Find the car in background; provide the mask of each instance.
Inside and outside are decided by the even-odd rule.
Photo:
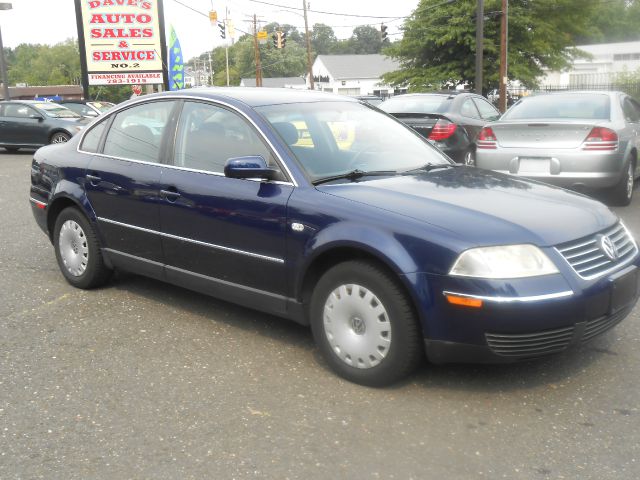
[[[381,103],[378,108],[392,115],[415,130],[420,134],[431,141],[442,151],[458,163],[473,165],[475,161],[475,140],[477,135],[486,124],[499,118],[500,114],[498,110],[482,96],[470,93],[462,93],[453,92],[447,93],[406,94],[393,97]]]
[[[50,102],[19,100],[0,102],[0,146],[10,152],[14,152],[21,148],[37,148],[50,143],[62,143],[66,142],[89,122],[76,113],[58,104]]]
[[[640,104],[623,92],[575,91],[525,97],[509,109],[499,120],[484,127],[477,139],[477,166],[483,168],[525,177],[584,192],[600,191],[607,193],[612,204],[627,205],[631,202],[634,189],[634,179],[640,175],[638,152],[640,145]]]
[[[369,385],[386,385],[412,372],[425,354],[436,363],[468,361],[505,362],[534,358],[563,351],[611,329],[630,313],[638,298],[640,255],[634,238],[611,210],[593,199],[541,183],[456,164],[413,131],[387,114],[347,97],[318,92],[255,88],[214,88],[152,94],[117,106],[67,143],[38,149],[32,161],[30,200],[35,220],[52,242],[61,273],[72,286],[88,289],[105,283],[114,269],[131,271],[309,325],[320,351],[334,371],[352,381]],[[353,139],[343,138],[349,128]]]
[[[374,95],[361,95],[359,96],[355,96],[354,98],[374,106],[378,106],[379,104],[383,102],[384,98]]]
[[[109,102],[94,101],[78,100],[64,100],[56,102],[61,105],[62,105],[84,117],[94,118],[111,109],[116,104]]]

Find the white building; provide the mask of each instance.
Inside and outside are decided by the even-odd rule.
[[[262,78],[262,87],[271,88],[283,88],[302,89],[306,89],[305,79],[302,77],[276,77],[272,78]],[[240,82],[241,87],[256,87],[256,79],[255,78],[242,78]]]
[[[540,87],[560,87],[579,88],[589,86],[606,85],[615,81],[617,76],[626,73],[635,73],[640,67],[640,41],[628,42],[577,46],[577,48],[590,54],[591,58],[575,58],[572,65],[567,71],[548,71],[540,82]]]
[[[380,54],[369,54],[367,55],[318,55],[312,67],[315,90],[355,96],[362,95],[373,95],[386,97],[394,94],[394,88],[382,82],[381,75],[399,69],[398,62]],[[310,86],[309,80],[307,75],[307,86]]]

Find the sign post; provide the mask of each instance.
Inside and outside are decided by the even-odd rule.
[[[114,2],[110,0],[75,0],[82,73],[82,84],[85,98],[88,98],[88,89],[90,85],[106,85],[161,84],[168,90],[168,82],[166,46],[162,0],[142,0],[123,2]]]

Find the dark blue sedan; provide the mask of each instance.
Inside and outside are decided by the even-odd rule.
[[[603,333],[627,316],[639,297],[640,256],[637,244],[620,220],[603,204],[565,190],[493,172],[453,164],[423,138],[390,116],[349,98],[311,92],[246,88],[197,90],[150,95],[116,107],[67,143],[37,150],[32,165],[31,204],[36,221],[51,239],[62,274],[74,287],[91,288],[105,283],[114,269],[135,272],[310,325],[319,348],[333,369],[347,379],[367,385],[388,385],[411,372],[425,354],[433,362],[498,362],[533,358],[562,351]]]

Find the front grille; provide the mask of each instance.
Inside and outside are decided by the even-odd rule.
[[[599,277],[632,260],[638,252],[638,248],[630,234],[622,224],[618,223],[613,227],[593,235],[556,246],[557,250],[582,279],[591,279]],[[600,240],[607,236],[612,242],[617,252],[617,258],[613,259],[606,255]]]
[[[604,316],[587,322],[583,335],[582,340],[583,343],[588,341],[612,328],[625,318],[632,308],[633,307],[628,307],[617,312],[609,316]]]
[[[507,334],[485,333],[486,341],[493,352],[502,356],[528,358],[546,355],[559,352],[565,349],[571,341],[574,333],[574,326],[526,334]]]

